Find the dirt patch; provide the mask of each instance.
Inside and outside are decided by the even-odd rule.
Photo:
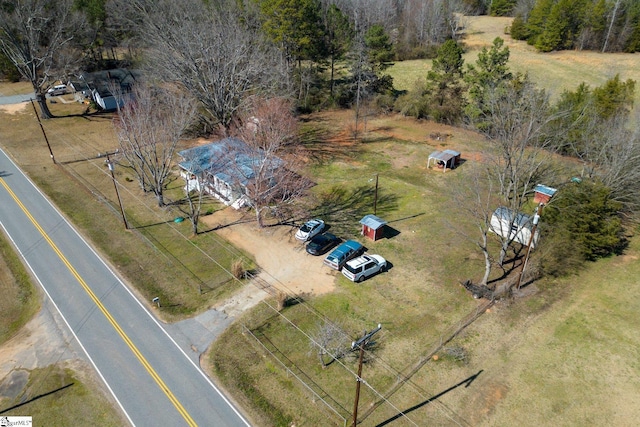
[[[292,295],[317,295],[331,292],[334,288],[336,272],[323,265],[323,257],[309,255],[305,250],[305,245],[295,239],[295,227],[284,225],[270,226],[262,228],[258,227],[256,221],[251,220],[253,212],[237,211],[232,208],[227,208],[204,217],[202,221],[206,228],[217,228],[216,232],[237,247],[252,255],[259,266],[259,279],[264,281],[273,287]]]
[[[0,105],[0,111],[3,112],[10,114],[16,114],[22,112],[26,109],[27,105],[27,103],[20,103],[18,104],[14,104]]]

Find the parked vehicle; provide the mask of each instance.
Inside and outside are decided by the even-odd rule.
[[[325,253],[334,246],[339,243],[340,239],[334,235],[330,233],[326,233],[317,235],[310,240],[306,247],[307,252],[312,255],[320,255]]]
[[[309,240],[318,234],[321,233],[325,226],[324,221],[320,219],[314,219],[308,221],[300,227],[300,229],[295,233],[295,238],[302,241],[307,241]]]
[[[377,273],[386,269],[387,262],[381,255],[363,255],[347,262],[346,263],[342,270],[343,275],[353,282],[360,282]]]
[[[50,96],[56,96],[63,95],[67,93],[67,86],[64,84],[59,84],[61,85],[56,85],[48,89],[47,92]]]
[[[337,247],[324,259],[324,264],[336,270],[340,270],[344,264],[352,258],[359,255],[364,251],[364,247],[359,243],[353,240],[348,240]]]

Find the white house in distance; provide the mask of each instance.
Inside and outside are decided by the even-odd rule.
[[[179,164],[181,174],[186,180],[185,191],[204,191],[216,198],[226,205],[238,209],[249,204],[246,195],[246,187],[255,177],[255,165],[263,160],[259,153],[250,150],[245,142],[236,138],[229,137],[218,141],[184,150],[177,153],[184,159]],[[283,163],[279,158],[271,161],[273,167],[279,167]]]
[[[513,210],[503,206],[496,209],[492,215],[489,230],[503,237],[511,239],[527,247],[531,239],[531,248],[534,248],[539,238],[539,232],[536,230],[532,241],[531,238],[531,231],[533,227],[533,218],[527,214],[513,212]]]

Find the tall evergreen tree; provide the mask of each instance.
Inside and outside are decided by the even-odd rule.
[[[388,35],[381,24],[374,24],[365,32],[365,43],[368,50],[368,54],[370,62],[376,71],[382,71],[388,67],[393,59],[394,55],[393,49],[393,45]]]
[[[320,4],[317,0],[258,0],[263,18],[262,26],[265,32],[284,52],[289,61],[299,61],[305,59],[315,60],[325,55],[324,44],[324,32],[321,19]]]
[[[437,121],[452,124],[456,122],[461,118],[465,106],[464,92],[463,69],[464,61],[462,57],[463,50],[455,40],[449,39],[438,50],[438,56],[434,59],[432,68],[427,75],[427,84],[425,96],[427,99],[427,113],[430,118]]]
[[[465,79],[469,86],[468,93],[470,101],[466,108],[466,112],[472,121],[486,113],[486,109],[487,93],[492,92],[503,83],[511,80],[513,76],[509,69],[508,64],[510,54],[508,46],[504,46],[504,40],[498,37],[493,42],[491,48],[483,48],[479,55],[475,64],[468,64]]]
[[[332,4],[326,12],[325,21],[326,33],[325,31],[327,52],[329,56],[331,73],[330,76],[330,93],[332,97],[334,92],[335,70],[335,62],[344,58],[350,47],[354,34],[354,30],[348,18],[336,5]]]

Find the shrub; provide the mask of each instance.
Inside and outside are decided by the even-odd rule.
[[[233,277],[237,279],[240,279],[244,277],[245,270],[244,269],[243,260],[241,259],[237,259],[232,263],[231,270]]]

